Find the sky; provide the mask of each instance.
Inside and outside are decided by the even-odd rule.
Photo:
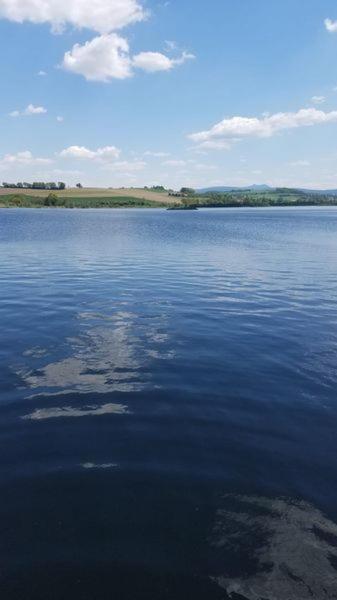
[[[80,183],[85,186],[119,187],[163,185],[170,188],[190,187],[268,185],[328,189],[337,187],[337,0],[187,0],[0,0],[0,182],[64,181],[68,186]]]

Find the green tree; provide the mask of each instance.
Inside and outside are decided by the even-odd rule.
[[[194,196],[195,194],[195,190],[191,188],[186,187],[182,187],[180,191],[180,193],[188,196]]]
[[[45,206],[57,206],[58,204],[58,196],[54,193],[50,193],[47,197],[44,202]]]

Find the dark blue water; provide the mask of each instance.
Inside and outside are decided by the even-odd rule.
[[[0,594],[2,600],[214,600],[229,598],[283,600],[337,598],[337,268],[337,209],[232,209],[178,213],[159,210],[0,210]]]

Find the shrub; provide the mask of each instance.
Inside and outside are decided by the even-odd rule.
[[[58,196],[54,193],[50,193],[45,200],[45,203],[44,201],[45,206],[57,206],[58,204]]]

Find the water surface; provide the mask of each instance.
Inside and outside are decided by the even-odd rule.
[[[0,210],[0,379],[0,590],[3,600],[187,600],[250,599],[281,600],[337,598],[337,209],[218,209],[181,213],[158,210]]]

